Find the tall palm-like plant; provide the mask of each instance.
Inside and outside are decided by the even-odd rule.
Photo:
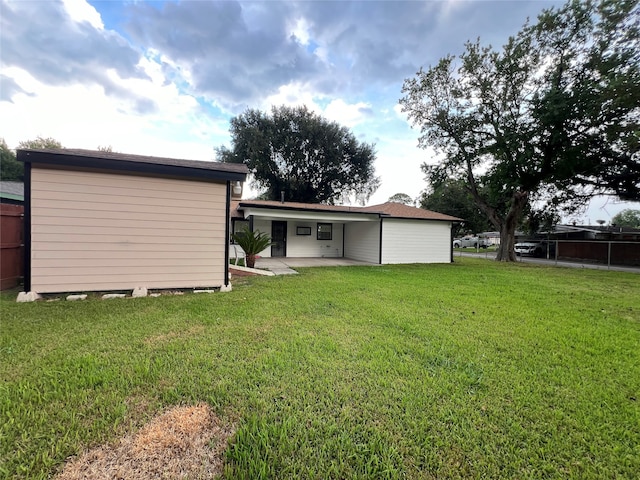
[[[256,255],[272,244],[271,238],[265,233],[258,231],[251,231],[247,226],[240,231],[232,235],[233,240],[242,248],[245,253],[246,266],[250,268],[254,268]]]

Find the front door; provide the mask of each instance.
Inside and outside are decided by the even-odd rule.
[[[286,242],[287,222],[283,221],[272,221],[272,229],[271,236],[272,240],[271,251],[271,257],[286,257]]]

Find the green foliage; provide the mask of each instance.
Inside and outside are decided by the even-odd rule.
[[[9,181],[24,181],[24,166],[21,162],[17,161],[15,152],[8,147],[4,139],[0,139],[0,180]]]
[[[328,121],[304,107],[274,106],[270,115],[251,108],[231,120],[232,150],[223,146],[216,149],[219,161],[246,164],[252,174],[254,187],[265,192],[262,198],[279,200],[283,191],[287,201],[334,204],[350,197],[364,203],[378,187],[380,183],[374,172],[375,151],[372,144],[360,143],[347,128]]]
[[[423,166],[430,180],[435,185],[450,178],[462,181],[478,206],[502,236],[498,260],[515,260],[513,249],[514,232],[524,213],[535,205],[546,211],[579,209],[594,194],[612,194],[628,200],[640,199],[640,162],[638,158],[640,141],[640,29],[638,1],[604,1],[596,2],[569,1],[563,8],[544,10],[534,25],[527,25],[500,50],[482,46],[479,41],[467,43],[465,51],[460,57],[448,56],[427,70],[420,70],[415,78],[405,80],[401,104],[415,125],[421,129],[420,146],[434,148],[443,156],[438,164]]]
[[[390,202],[399,203],[410,206],[414,206],[415,205],[415,201],[407,194],[403,193],[397,193],[389,197],[388,201]]]
[[[58,141],[51,137],[44,138],[44,137],[39,136],[33,140],[21,141],[18,146],[18,148],[23,149],[63,149],[62,144]]]
[[[620,212],[614,216],[611,220],[612,225],[636,228],[640,229],[640,210],[629,209],[625,209]]]
[[[456,264],[321,268],[305,269],[295,276],[243,278],[229,293],[106,300],[93,295],[85,302],[40,302],[17,305],[14,292],[1,292],[2,330],[0,344],[0,479],[52,478],[67,458],[134,432],[154,415],[175,405],[208,402],[222,419],[238,423],[226,454],[225,478],[421,479],[425,478],[632,479],[640,469],[640,352],[638,274],[499,263],[456,257]]]
[[[22,162],[17,161],[15,152],[8,147],[4,139],[0,140],[0,179],[7,181],[24,181],[24,166]],[[17,147],[21,149],[59,149],[63,148],[60,142],[50,137],[44,138],[40,136],[33,140],[21,141]]]
[[[461,180],[446,180],[445,181],[434,184],[430,191],[423,192],[419,200],[420,206],[422,208],[435,211],[464,219],[464,223],[453,225],[454,232],[454,236],[458,236],[466,233],[475,234],[491,230],[491,225],[487,218],[474,202],[473,198]]]
[[[241,231],[232,234],[233,240],[244,250],[246,257],[247,267],[253,268],[255,264],[255,256],[266,248],[271,245],[271,238],[266,233],[258,231],[251,231],[248,227],[244,227]]]

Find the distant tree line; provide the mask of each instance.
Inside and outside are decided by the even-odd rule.
[[[0,179],[6,181],[24,181],[24,166],[22,162],[17,161],[15,151],[9,148],[4,139],[0,139]],[[63,148],[60,142],[52,138],[37,137],[33,140],[21,141],[18,145],[18,149],[59,149]]]

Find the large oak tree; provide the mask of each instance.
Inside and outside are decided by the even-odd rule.
[[[287,201],[334,204],[350,199],[364,203],[378,187],[380,182],[374,171],[375,154],[374,145],[359,142],[347,128],[313,113],[305,107],[274,106],[269,114],[252,108],[231,119],[232,148],[220,147],[216,149],[218,160],[225,162],[244,163],[249,168],[254,186],[262,192],[261,199],[280,200],[282,191]]]
[[[500,50],[469,41],[462,56],[446,56],[436,65],[418,72],[415,78],[405,80],[401,102],[411,121],[421,129],[420,146],[435,148],[441,158],[435,165],[423,165],[430,181],[437,184],[449,179],[460,180],[501,236],[497,260],[514,261],[514,232],[525,211],[569,209],[579,207],[596,194],[610,194],[626,200],[640,199],[640,20],[637,0],[602,1],[598,2],[575,0],[560,8],[544,10],[535,24],[527,24]]]

